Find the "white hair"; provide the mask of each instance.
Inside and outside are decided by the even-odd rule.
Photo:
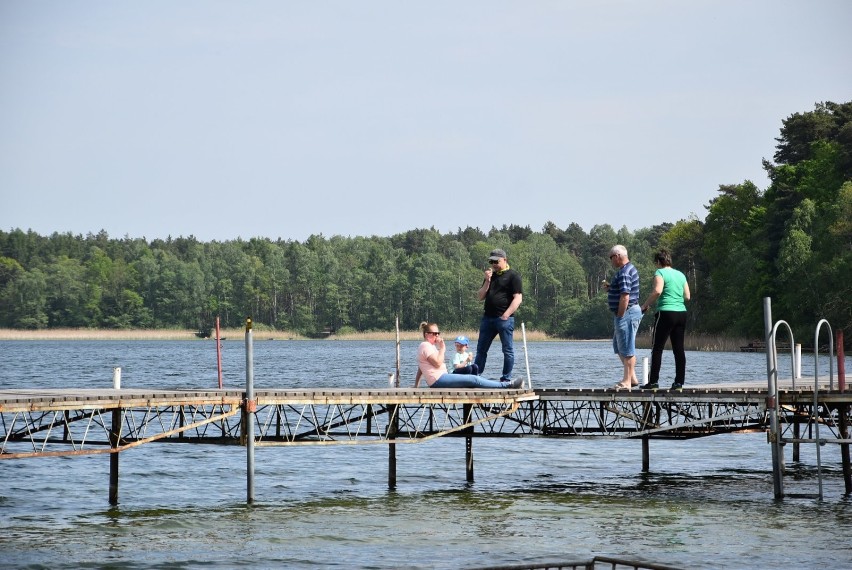
[[[611,248],[609,255],[617,255],[627,257],[627,250],[625,246],[621,245],[616,245]]]

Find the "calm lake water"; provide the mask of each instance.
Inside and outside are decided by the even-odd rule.
[[[651,473],[642,473],[640,441],[519,439],[474,441],[476,482],[465,482],[464,440],[450,438],[397,447],[397,489],[387,488],[387,448],[383,446],[257,448],[254,506],[245,505],[245,451],[238,447],[149,444],[121,454],[120,505],[108,505],[108,456],[0,461],[0,566],[16,568],[466,568],[549,560],[577,560],[605,554],[688,568],[852,568],[852,500],[844,494],[838,446],[823,447],[824,500],[793,498],[773,500],[770,451],[764,434],[718,436],[683,442],[651,442]],[[217,382],[215,342],[0,341],[0,388],[111,387],[113,367],[122,367],[122,388],[216,388]],[[395,364],[394,342],[266,341],[255,335],[255,387],[384,387]],[[527,345],[533,387],[609,386],[620,378],[620,366],[607,342],[538,342]],[[766,380],[766,363],[763,354],[688,352],[687,384],[697,384]],[[800,464],[787,463],[786,491],[816,493],[815,451],[804,445]],[[243,387],[245,379],[244,339],[223,341],[224,385],[231,388]],[[402,385],[413,384],[416,341],[402,346]],[[502,359],[496,342],[485,373],[496,377]],[[674,363],[667,352],[660,381],[670,383]],[[813,378],[813,355],[804,354],[803,376]],[[516,373],[525,375],[524,352],[519,340]],[[825,357],[819,363],[820,375],[829,373]],[[790,370],[789,355],[779,368]]]

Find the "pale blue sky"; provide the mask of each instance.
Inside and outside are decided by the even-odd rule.
[[[636,229],[704,214],[719,185],[752,180],[762,189],[768,184],[760,160],[772,157],[783,118],[812,109],[817,101],[852,101],[852,3],[845,0],[447,1],[180,1],[0,0],[0,228],[87,234],[104,229],[113,237],[161,238],[193,235],[203,241],[261,237],[303,240],[311,234],[385,236],[431,225],[443,232],[518,223],[538,230],[549,220],[564,228],[574,221],[588,231],[597,223]]]

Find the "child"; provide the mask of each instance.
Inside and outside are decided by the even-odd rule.
[[[467,374],[478,375],[479,371],[478,367],[473,363],[474,359],[474,354],[467,351],[469,343],[469,339],[464,336],[459,336],[454,340],[456,352],[453,357],[453,368],[452,372],[456,374]]]

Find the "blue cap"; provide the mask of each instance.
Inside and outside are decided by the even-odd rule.
[[[468,338],[464,336],[460,336],[456,337],[454,342],[462,345],[466,346],[470,343],[469,342]]]

